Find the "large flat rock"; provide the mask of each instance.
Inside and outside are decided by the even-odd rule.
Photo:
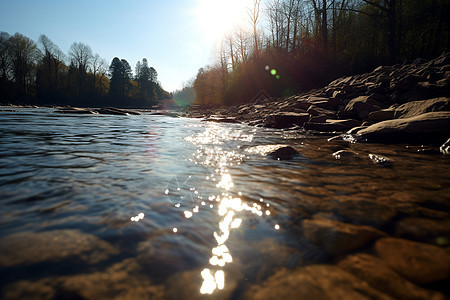
[[[404,142],[419,143],[425,141],[440,143],[444,142],[450,135],[450,112],[431,112],[408,118],[397,119],[384,121],[374,124],[366,128],[357,131],[356,135],[359,140],[386,142]]]

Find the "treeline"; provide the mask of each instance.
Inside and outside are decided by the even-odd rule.
[[[254,0],[254,5],[248,11],[248,28],[239,27],[224,38],[216,62],[200,70],[190,86],[175,94],[175,99],[188,95],[186,102],[195,98],[195,103],[202,104],[228,105],[252,101],[259,97],[285,96],[315,88],[341,75],[364,72],[383,64],[394,64],[419,57],[426,58],[436,57],[449,48],[450,0],[270,0],[265,7],[261,7],[261,0]]]
[[[146,58],[136,64],[134,77],[130,64],[124,59],[114,58],[109,66],[98,54],[94,54],[90,46],[82,43],[73,43],[67,55],[45,35],[41,35],[37,42],[19,33],[10,36],[7,32],[0,32],[0,103],[49,105],[106,106],[131,107],[150,107],[157,104],[162,99],[170,98],[170,94],[163,89],[157,79],[157,72],[153,67],[149,67]]]

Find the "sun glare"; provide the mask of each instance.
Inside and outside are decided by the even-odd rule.
[[[229,32],[233,30],[234,27],[244,26],[248,26],[248,9],[252,7],[252,0],[198,0],[196,12],[196,17],[198,21],[200,28],[204,33],[208,39],[215,40],[220,39]]]

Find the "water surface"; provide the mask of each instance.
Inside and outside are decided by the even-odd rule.
[[[351,223],[371,226],[395,235],[395,222],[410,215],[448,220],[450,187],[450,160],[437,153],[425,154],[405,145],[374,145],[327,141],[325,136],[315,137],[292,131],[282,131],[250,127],[240,124],[222,124],[192,119],[148,115],[133,116],[69,115],[56,114],[52,109],[32,109],[18,108],[16,112],[0,111],[0,271],[3,298],[87,298],[177,298],[182,297],[243,298],[248,289],[261,284],[280,269],[291,269],[303,265],[332,263],[333,258],[302,235],[302,220],[319,215]],[[301,153],[291,160],[276,160],[257,152],[248,151],[252,147],[272,144],[289,144]],[[389,165],[376,164],[369,157],[371,153],[391,159]],[[337,160],[332,154],[341,149],[351,150],[357,154]]]

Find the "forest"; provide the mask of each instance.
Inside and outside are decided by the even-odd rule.
[[[449,50],[450,0],[269,0],[264,7],[260,0],[254,0],[253,7],[248,9],[248,26],[239,26],[223,38],[214,62],[200,69],[197,75],[181,90],[176,92],[174,97],[177,103],[207,105],[233,105],[248,102],[261,97],[282,97],[316,88],[340,76],[370,71],[380,65],[393,65],[417,58],[433,58]]]
[[[45,35],[40,35],[37,42],[19,33],[11,35],[5,32],[0,32],[0,103],[7,104],[48,105],[66,105],[95,107],[110,106],[136,108],[147,108],[157,105],[161,100],[171,98],[170,94],[162,88],[157,79],[158,74],[154,68],[150,67],[146,58],[136,64],[134,75],[131,67],[127,60],[115,57],[109,65],[98,54],[94,54],[90,46],[82,43],[73,42],[67,55]]]

